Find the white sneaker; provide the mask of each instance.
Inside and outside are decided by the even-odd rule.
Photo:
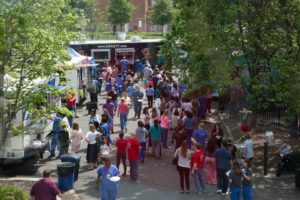
[[[222,190],[217,190],[217,193],[222,193]]]

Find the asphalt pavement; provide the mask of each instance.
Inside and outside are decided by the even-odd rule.
[[[162,157],[159,161],[150,156],[149,152],[146,153],[145,163],[139,165],[139,183],[130,183],[129,174],[124,178],[122,177],[119,183],[118,200],[129,200],[133,199],[142,200],[186,200],[184,199],[195,200],[207,199],[214,200],[222,200],[229,199],[229,196],[222,196],[216,193],[216,186],[212,185],[207,185],[206,192],[201,195],[197,195],[194,191],[194,186],[191,178],[190,181],[192,191],[188,194],[183,194],[179,193],[179,176],[174,165],[172,165],[172,160],[174,149],[170,148],[163,151]],[[292,200],[300,199],[300,191],[294,187],[293,177],[287,175],[280,178],[268,177],[270,178],[260,177],[254,177],[254,199],[265,200],[283,200],[287,199]],[[100,195],[96,187],[95,178],[96,180],[96,170],[89,170],[85,159],[87,142],[83,142],[81,148],[80,154],[81,156],[80,168],[78,181],[74,185],[74,189],[81,199],[88,200],[100,199]],[[42,172],[45,168],[52,170],[54,178],[57,179],[56,166],[60,163],[59,159],[46,159],[38,164],[38,173],[34,176],[40,176]],[[84,107],[77,110],[78,117],[74,121],[79,122],[80,126],[85,134],[88,130],[88,118],[87,111]],[[128,124],[128,133],[133,132],[137,126],[137,119],[133,119],[134,115],[133,109],[130,108]],[[114,126],[115,134],[111,134],[113,138],[117,138],[120,131],[119,118],[116,116],[114,120]],[[100,99],[98,113],[102,113],[102,104],[104,103],[106,95],[102,92]],[[146,98],[144,98],[143,107],[147,104]],[[210,130],[209,123],[204,127],[206,127]],[[121,171],[124,170],[122,164],[120,167]],[[209,121],[214,121],[213,116]],[[46,158],[49,154],[45,153]],[[115,152],[115,147],[112,148]],[[113,159],[113,164],[116,162]],[[129,166],[127,170],[129,171]]]
[[[172,165],[172,160],[174,149],[170,148],[163,151],[163,157],[159,160],[154,159],[156,158],[151,157],[149,152],[146,153],[145,163],[139,165],[139,183],[135,184],[130,182],[129,173],[128,175],[129,166],[127,170],[127,177],[121,179],[119,183],[118,198],[119,200],[136,199],[151,200],[155,199],[157,200],[168,199],[172,200],[191,199],[211,199],[213,200],[226,199],[225,197],[217,194],[215,186],[207,186],[207,192],[199,196],[193,190],[193,184],[191,179],[191,192],[188,194],[183,194],[179,193],[179,176],[174,165]],[[75,184],[75,189],[78,195],[83,199],[99,199],[99,193],[97,190],[95,182],[96,174],[96,170],[87,170],[87,164],[85,158],[85,153],[86,143],[83,143],[83,148],[81,163],[81,167],[79,176],[79,180]],[[81,118],[74,120],[79,122],[84,133],[86,133],[88,129],[88,123],[87,112],[84,108],[78,111],[78,114]],[[131,108],[128,117],[128,133],[133,132],[137,126],[137,119],[134,119],[134,112]],[[113,138],[117,138],[120,131],[119,119],[116,115],[114,119],[114,128],[115,134],[111,134]],[[100,103],[98,112],[102,112],[102,105],[104,102],[106,97],[104,94],[99,97]],[[144,97],[143,106],[147,106],[147,101]],[[122,164],[120,168],[121,172],[123,169]],[[56,161],[50,161],[55,163]],[[115,147],[113,149],[115,152]]]

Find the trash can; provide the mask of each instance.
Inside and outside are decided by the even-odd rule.
[[[66,153],[68,154],[63,154],[61,157],[61,162],[70,162],[75,164],[74,177],[74,181],[77,181],[78,180],[78,176],[80,165],[80,156],[78,154],[72,153]]]
[[[91,110],[93,109],[98,110],[98,107],[97,102],[87,102],[86,106],[86,110],[88,110],[88,114],[90,115],[91,114]]]
[[[295,171],[295,186],[300,189],[300,168],[296,168]]]
[[[61,191],[67,191],[71,189],[73,189],[74,183],[74,176],[75,164],[70,162],[64,162],[62,163],[57,165],[58,181],[58,186]]]

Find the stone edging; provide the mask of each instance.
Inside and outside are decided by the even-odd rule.
[[[223,126],[224,128],[225,126],[225,131],[223,132],[227,134],[223,134],[225,135],[225,139],[226,138],[233,140],[233,137],[232,132],[230,128],[227,124],[226,122],[225,124],[223,117],[219,114],[217,114],[217,115]]]

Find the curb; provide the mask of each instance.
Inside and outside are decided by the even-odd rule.
[[[24,181],[35,182],[41,179],[42,178],[33,178],[25,177],[21,177],[15,178],[17,177],[14,177],[10,178],[0,178],[0,181]]]

